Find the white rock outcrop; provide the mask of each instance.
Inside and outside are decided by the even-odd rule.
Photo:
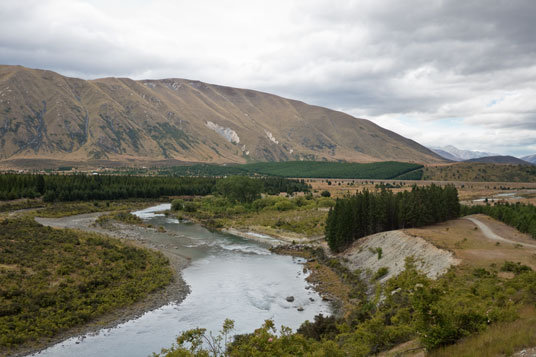
[[[277,144],[279,144],[279,141],[277,140],[276,139],[270,131],[264,130],[266,135],[269,139],[270,140],[274,143]]]
[[[460,260],[456,259],[451,252],[438,248],[421,238],[411,236],[399,230],[394,231],[382,232],[362,238],[355,242],[352,246],[341,255],[348,260],[344,264],[351,270],[360,269],[364,271],[368,269],[374,274],[381,268],[386,267],[389,272],[378,281],[383,282],[400,273],[405,269],[405,261],[407,257],[414,257],[417,269],[426,274],[430,278],[434,279],[446,273],[449,267],[460,264]],[[379,258],[378,250],[381,250],[381,258]]]
[[[207,121],[206,126],[225,138],[228,141],[232,143],[238,144],[240,141],[240,139],[238,135],[233,129],[221,126],[211,121]]]

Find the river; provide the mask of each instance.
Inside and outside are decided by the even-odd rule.
[[[180,304],[172,303],[110,329],[102,330],[95,334],[71,338],[42,351],[34,356],[66,357],[77,356],[83,357],[98,356],[147,356],[171,345],[181,331],[201,326],[216,334],[227,317],[235,321],[235,333],[248,333],[261,326],[265,319],[273,319],[278,328],[282,325],[295,329],[306,320],[312,320],[318,313],[331,314],[331,308],[306,282],[301,258],[273,254],[269,251],[270,239],[260,236],[261,242],[209,231],[198,224],[179,221],[157,212],[170,208],[168,203],[133,213],[154,226],[162,226],[169,232],[173,232],[175,248],[182,255],[191,258],[191,263],[182,273],[184,280],[190,285],[191,293]],[[294,302],[287,302],[286,296],[294,296]],[[298,311],[298,307],[303,307],[303,311]]]

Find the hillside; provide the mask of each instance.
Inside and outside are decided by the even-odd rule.
[[[486,181],[491,182],[536,182],[536,166],[528,164],[522,165],[501,164],[491,163],[463,162],[448,165],[426,166],[423,170],[422,180],[445,181],[473,181],[482,182]]]
[[[14,66],[0,66],[0,160],[9,159],[13,164],[30,166],[40,164],[33,159],[50,160],[50,165],[58,165],[58,160],[78,164],[92,160],[101,165],[117,162],[130,165],[143,165],[160,160],[171,162],[209,162],[214,163],[262,161],[316,160],[361,162],[396,161],[427,163],[438,163],[444,161],[438,155],[415,142],[378,126],[367,120],[355,118],[343,113],[256,91],[219,86],[183,79],[144,80],[136,81],[126,78],[108,78],[89,80],[65,77],[54,72]]]
[[[488,156],[490,157],[485,157],[466,160],[465,162],[484,163],[506,164],[525,165],[530,164],[530,163],[521,159],[511,156]]]

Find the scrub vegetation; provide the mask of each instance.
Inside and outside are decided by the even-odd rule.
[[[276,235],[290,232],[310,237],[323,235],[328,209],[335,204],[335,200],[325,197],[314,196],[310,194],[295,197],[269,196],[262,197],[249,194],[244,196],[242,200],[234,198],[235,194],[224,195],[226,194],[218,194],[190,200],[177,199],[172,201],[172,212],[178,216],[193,219],[213,228],[232,228],[245,229],[254,227],[256,231]],[[239,196],[245,194],[236,192]],[[246,200],[245,197],[251,197]]]
[[[84,323],[113,309],[141,300],[151,292],[160,289],[172,281],[173,275],[167,259],[160,253],[131,246],[101,235],[70,230],[54,229],[40,225],[31,219],[6,219],[0,222],[0,352],[23,343],[53,336],[60,332]]]

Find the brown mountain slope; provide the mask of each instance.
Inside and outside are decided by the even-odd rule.
[[[183,161],[214,162],[278,161],[293,160],[340,160],[363,162],[392,160],[431,163],[444,161],[439,156],[415,142],[380,127],[367,120],[355,118],[343,113],[256,91],[226,87],[182,79],[146,80],[139,81],[123,78],[107,78],[88,81],[65,77],[50,71],[30,69],[18,66],[0,66],[0,160],[13,159],[47,159],[76,161],[97,160],[125,161],[173,159]]]

